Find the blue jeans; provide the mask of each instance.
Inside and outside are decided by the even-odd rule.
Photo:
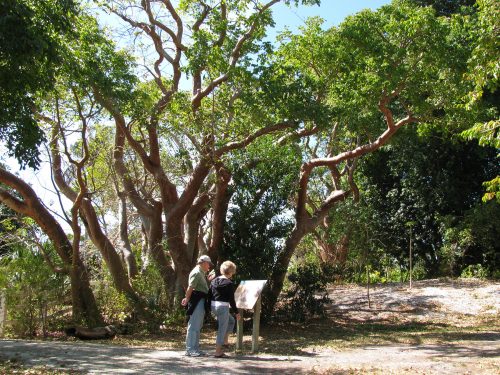
[[[212,313],[216,316],[218,324],[217,334],[216,339],[216,345],[223,345],[226,334],[232,333],[234,328],[235,323],[235,319],[233,317],[229,312],[229,306],[218,306],[216,307],[212,306]]]
[[[192,353],[199,352],[200,350],[199,342],[200,338],[200,334],[204,319],[205,309],[205,300],[203,297],[198,303],[189,319],[186,338],[186,349],[188,353]]]

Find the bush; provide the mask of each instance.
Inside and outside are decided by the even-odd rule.
[[[2,276],[0,280],[0,289],[6,289],[7,318],[9,325],[5,327],[6,333],[16,337],[35,336],[39,334],[47,335],[49,331],[58,330],[63,326],[62,317],[68,308],[64,301],[69,301],[69,291],[68,278],[63,275],[54,273],[48,266],[41,254],[25,247],[18,247],[9,254],[1,259],[0,266],[0,272]],[[45,250],[50,253],[51,249]]]
[[[325,312],[325,304],[330,302],[327,292],[326,287],[331,278],[331,273],[328,267],[309,261],[306,263],[294,266],[289,272],[288,279],[288,286],[283,298],[280,302],[277,314],[278,316],[290,321],[303,322],[308,318],[317,315],[322,316]]]
[[[470,265],[468,266],[462,271],[461,276],[463,278],[476,278],[485,279],[488,275],[487,269],[483,268],[484,267],[480,264],[475,264],[477,265]]]
[[[128,332],[147,330],[153,330],[162,325],[181,324],[184,320],[185,315],[184,310],[177,305],[172,305],[157,268],[154,264],[150,264],[147,268],[140,273],[132,282],[134,288],[147,304],[147,309],[154,318],[145,325],[137,320],[129,303],[125,295],[116,289],[107,267],[101,267],[101,273],[93,283],[93,287],[98,305],[107,324],[112,324],[118,326],[126,326]]]
[[[102,273],[99,278],[92,282],[92,286],[98,306],[107,324],[111,324],[118,325],[125,322],[126,319],[130,317],[132,311],[129,307],[125,295],[119,292],[114,285],[110,274],[107,268],[102,267]]]

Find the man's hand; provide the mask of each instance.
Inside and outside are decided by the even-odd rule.
[[[208,274],[207,278],[210,283],[216,276],[215,271],[215,270],[213,270]]]
[[[193,291],[193,288],[189,286],[186,291],[185,298],[182,299],[181,304],[182,306],[186,306],[188,303]]]

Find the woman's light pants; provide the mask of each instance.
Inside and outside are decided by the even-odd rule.
[[[217,335],[216,340],[216,344],[221,346],[224,344],[225,336],[228,334],[233,332],[235,321],[234,317],[230,314],[229,310],[229,306],[212,306],[212,313],[216,316],[218,324]]]

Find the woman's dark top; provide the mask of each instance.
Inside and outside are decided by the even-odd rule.
[[[212,280],[210,287],[211,300],[216,301],[225,302],[229,302],[232,312],[237,313],[239,312],[236,306],[234,295],[235,290],[235,286],[233,282],[229,279],[224,277],[219,276]]]

